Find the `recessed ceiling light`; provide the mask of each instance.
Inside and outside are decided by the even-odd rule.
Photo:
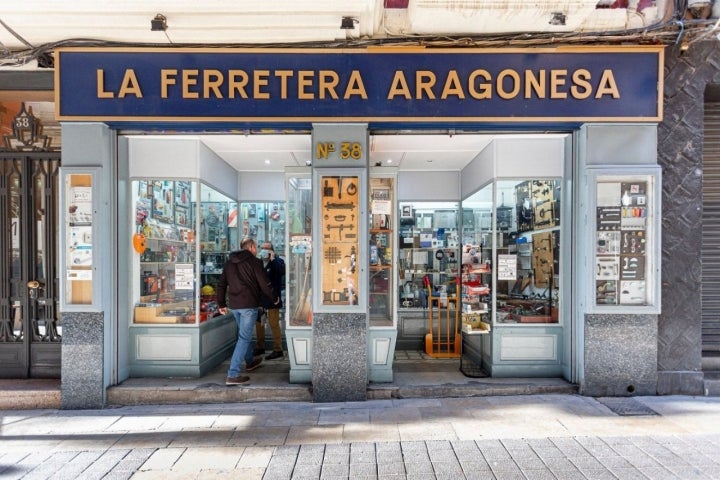
[[[387,162],[388,164],[392,164],[393,162],[393,160],[392,159],[388,159]]]
[[[265,159],[264,162],[267,166],[268,165],[271,163],[269,159]]]

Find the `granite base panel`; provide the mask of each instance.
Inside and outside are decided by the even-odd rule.
[[[363,401],[367,400],[368,372],[367,343],[367,318],[365,314],[347,313],[313,313],[313,343],[312,366],[313,401],[318,402],[330,402]]]
[[[589,396],[615,396],[656,395],[658,381],[657,360],[657,315],[598,315],[585,316],[585,366],[584,379],[581,386],[581,394]]]
[[[105,388],[103,375],[104,369],[104,312],[70,312],[62,314],[63,340],[61,359],[61,409],[95,409],[103,407],[105,399]]]

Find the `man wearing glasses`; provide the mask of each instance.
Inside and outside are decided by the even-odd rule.
[[[271,302],[273,301],[264,294],[261,299],[261,314],[259,320],[256,324],[256,335],[258,344],[255,355],[264,354],[265,350],[265,327],[264,320],[266,316],[273,338],[273,351],[266,357],[266,360],[271,360],[283,357],[282,336],[280,325],[280,309],[282,306],[282,299],[277,303]],[[275,292],[281,293],[283,285],[283,278],[285,274],[285,263],[282,258],[276,256],[271,242],[266,241],[261,244],[260,256],[267,275]]]

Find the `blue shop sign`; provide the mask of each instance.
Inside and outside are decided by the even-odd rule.
[[[258,122],[363,121],[439,122],[661,121],[663,47],[634,47],[586,48],[487,50],[465,49],[434,49],[405,51],[401,49],[334,50],[294,49],[99,49],[65,48],[56,50],[56,104],[58,120]]]

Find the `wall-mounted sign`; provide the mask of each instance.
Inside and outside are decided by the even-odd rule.
[[[661,121],[663,49],[658,47],[636,47],[481,50],[473,49],[418,49],[413,51],[293,49],[185,49],[61,48],[56,51],[56,104],[58,120],[149,121],[273,121],[292,122],[361,121],[437,122],[442,121],[491,122],[606,121]]]
[[[352,167],[365,166],[367,162],[367,147],[368,143],[367,124],[343,123],[318,123],[313,126],[313,137],[312,142],[314,150],[313,166],[325,167],[329,166]],[[351,190],[348,194],[355,194]]]
[[[517,255],[507,255],[499,254],[498,257],[498,280],[508,280],[512,281],[517,279]]]

